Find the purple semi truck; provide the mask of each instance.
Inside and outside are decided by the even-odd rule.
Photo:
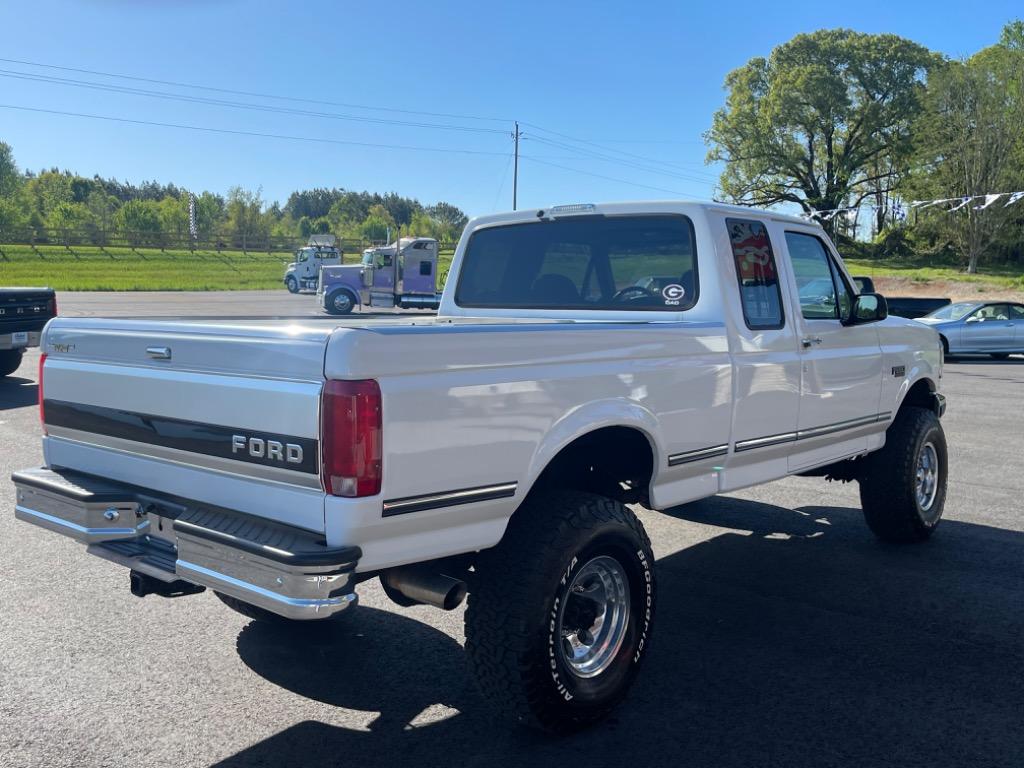
[[[432,238],[411,237],[400,239],[396,244],[364,250],[360,264],[321,267],[317,295],[319,304],[328,313],[336,315],[349,314],[355,306],[437,309],[440,302],[438,279],[438,241]]]

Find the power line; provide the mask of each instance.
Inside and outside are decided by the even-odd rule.
[[[0,69],[0,77],[4,77],[60,85],[183,102],[194,103],[283,114],[290,114],[322,118],[422,128],[452,130],[483,133],[504,134],[502,129],[407,121],[384,118],[315,111],[218,99],[157,91],[64,78]]]
[[[460,114],[433,112],[356,104],[240,90],[129,75],[56,65],[10,58],[0,58],[0,62],[11,63],[56,70],[136,81],[182,88],[186,88],[238,95],[347,108],[420,115],[435,117],[496,122],[513,122],[508,119]]]
[[[526,155],[521,155],[521,159],[526,159],[539,164],[610,181],[667,193],[687,198],[688,194],[675,190],[656,186],[633,182],[626,180],[601,174],[597,174],[579,169],[548,162]]]
[[[496,210],[508,173],[509,167],[511,166],[514,152],[510,152],[509,154],[503,170],[500,183],[492,205],[492,210]]]
[[[707,183],[715,179],[708,174],[682,173],[645,165],[629,160],[595,152],[591,150],[576,147],[560,142],[553,142],[547,139],[535,136],[528,136],[533,140],[552,147],[573,151],[582,156],[578,159],[595,159],[625,166],[647,172],[666,176],[686,181],[691,181],[699,183]]]
[[[162,122],[92,114],[36,108],[17,105],[0,104],[0,108],[32,112],[140,125],[171,128],[203,132],[305,142],[401,150],[474,155],[505,156],[504,152],[389,144],[269,133]]]
[[[645,162],[651,163],[680,166],[677,164],[667,162],[659,159],[633,153],[605,146],[593,141],[572,136],[568,134],[550,130],[538,125],[524,122],[523,124],[548,134],[562,138],[575,143],[591,146],[605,151],[614,153]]]

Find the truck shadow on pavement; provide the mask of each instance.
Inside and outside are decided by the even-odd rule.
[[[466,670],[460,645],[446,634],[401,615],[364,607],[330,628],[283,629],[251,623],[238,635],[238,653],[249,667],[268,680],[297,694],[331,705],[380,714],[364,732],[311,721],[299,723],[220,762],[218,766],[452,765],[597,766],[909,766],[1018,765],[1024,746],[1020,715],[1024,710],[1024,534],[946,519],[930,543],[906,548],[878,544],[867,531],[858,509],[827,507],[786,508],[721,496],[668,511],[670,517],[721,527],[720,533],[681,551],[659,555],[658,631],[643,673],[627,701],[610,720],[582,734],[558,739],[492,721]]]
[[[38,388],[36,382],[30,379],[12,375],[12,376],[0,378],[0,411],[25,407],[35,405],[38,400]]]

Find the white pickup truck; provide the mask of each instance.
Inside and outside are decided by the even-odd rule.
[[[179,596],[211,588],[229,605],[256,619],[326,620],[356,604],[357,584],[377,576],[395,602],[455,608],[467,593],[466,650],[485,696],[519,720],[557,731],[580,728],[603,716],[626,694],[652,638],[656,577],[650,541],[628,503],[657,510],[795,474],[858,481],[866,523],[880,539],[903,542],[924,540],[938,524],[945,502],[947,451],[942,427],[941,346],[934,329],[888,315],[882,296],[856,294],[842,261],[820,227],[786,215],[716,204],[661,202],[562,206],[471,220],[458,245],[438,316],[298,325],[56,318],[45,329],[39,386],[46,467],[16,472],[16,517],[85,543],[89,552],[129,568],[133,593]]]

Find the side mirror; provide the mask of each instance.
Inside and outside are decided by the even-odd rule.
[[[888,317],[888,309],[885,297],[876,293],[865,293],[855,297],[852,313],[848,325],[863,324],[880,321]]]

